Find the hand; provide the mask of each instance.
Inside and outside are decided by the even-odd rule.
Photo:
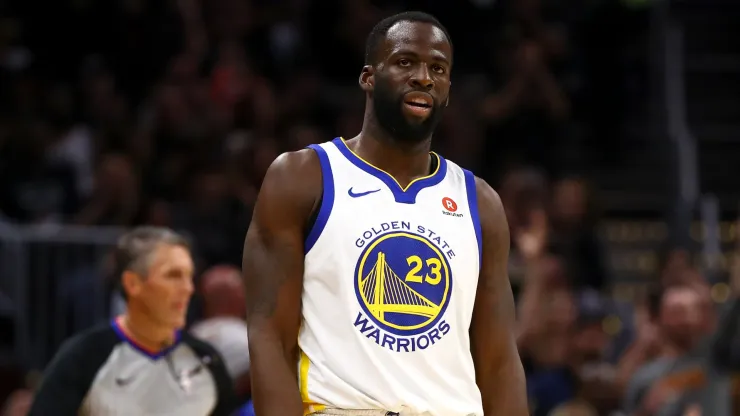
[[[660,344],[661,336],[659,329],[651,320],[646,307],[641,306],[636,308],[635,315],[635,322],[637,330],[636,343],[647,351],[652,352],[657,349]]]
[[[523,72],[532,75],[542,68],[543,57],[542,50],[540,46],[534,41],[527,41],[522,44],[517,52],[519,65]]]
[[[702,411],[700,406],[696,404],[693,404],[687,408],[683,414],[683,416],[702,416]]]
[[[514,240],[518,249],[526,260],[531,260],[539,257],[544,253],[548,240],[549,230],[547,216],[544,210],[538,209],[531,212],[529,216],[529,222],[528,226],[516,231],[515,230]]]
[[[637,339],[637,343],[642,347],[650,354],[656,353],[660,346],[661,342],[661,335],[659,329],[655,324],[651,323],[644,323],[638,330]]]
[[[6,402],[5,413],[2,415],[13,416],[18,416],[27,415],[30,410],[33,398],[32,393],[27,390],[20,390],[13,392]]]
[[[666,383],[659,382],[650,389],[642,403],[642,408],[645,414],[654,415],[666,404],[678,396],[681,393]]]

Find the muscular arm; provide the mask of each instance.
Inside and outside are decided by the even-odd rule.
[[[247,317],[250,341],[249,348],[251,360],[252,392],[256,413],[262,416],[298,416],[304,413],[297,380],[297,338],[301,317],[301,298],[303,278],[304,244],[304,229],[313,209],[321,194],[321,171],[317,155],[311,149],[284,154],[274,161],[265,176],[244,245],[243,268],[247,300]]]
[[[511,416],[528,416],[528,411],[524,372],[516,346],[514,301],[507,272],[510,240],[508,225],[500,199],[493,189],[482,180],[475,178],[482,235],[482,263],[470,331],[472,356],[475,364],[476,380],[482,396],[484,412],[486,416],[506,415]]]

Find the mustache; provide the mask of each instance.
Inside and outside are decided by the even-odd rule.
[[[420,93],[425,95],[431,98],[432,100],[433,105],[436,106],[438,102],[437,98],[433,95],[427,90],[423,89],[412,89],[404,91],[400,95],[400,101],[402,101],[403,102],[406,96],[411,93]]]

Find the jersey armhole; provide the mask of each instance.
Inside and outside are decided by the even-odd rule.
[[[322,192],[322,196],[319,200],[311,214],[310,218],[307,222],[304,233],[304,238],[307,238],[310,232],[313,228],[316,222],[319,213],[322,206],[323,198],[323,190]]]
[[[183,342],[190,347],[209,371],[213,377],[216,389],[217,397],[216,405],[211,415],[214,416],[227,416],[232,414],[241,404],[239,399],[236,395],[234,382],[228,372],[223,357],[211,344],[196,338],[186,332],[183,336]]]
[[[322,194],[318,209],[305,241],[304,248],[304,253],[308,253],[318,240],[328,221],[333,206],[335,193],[333,175],[330,161],[327,152],[319,145],[311,145],[307,148],[314,150],[319,158],[322,176]]]
[[[469,210],[475,233],[478,247],[479,261],[479,268],[482,268],[482,259],[483,255],[482,246],[482,232],[480,220],[475,176],[470,170],[463,169],[464,173],[467,196],[467,200],[469,205]]]

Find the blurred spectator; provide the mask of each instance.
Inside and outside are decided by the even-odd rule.
[[[203,318],[191,329],[223,350],[230,369],[248,392],[248,344],[239,271],[228,266],[240,264],[243,239],[265,171],[278,154],[360,131],[363,99],[356,86],[368,30],[379,18],[399,9],[421,8],[443,17],[455,41],[454,91],[434,140],[434,149],[498,186],[510,227],[512,243],[509,274],[518,302],[518,343],[527,373],[533,415],[608,415],[622,398],[630,412],[642,409],[693,416],[709,410],[691,407],[704,374],[693,370],[707,359],[707,337],[715,332],[718,318],[708,282],[692,264],[692,252],[681,248],[666,251],[658,279],[664,288],[624,317],[622,335],[635,337],[622,355],[605,327],[616,319],[605,295],[610,288],[610,273],[597,233],[602,213],[595,209],[595,171],[603,160],[619,160],[628,89],[646,89],[624,69],[635,65],[629,51],[642,49],[640,17],[617,1],[476,0],[453,2],[389,1],[347,1],[183,0],[174,2],[58,2],[41,11],[20,2],[0,2],[0,219],[22,224],[63,224],[130,227],[141,223],[174,227],[191,236],[203,267],[218,265],[202,274]],[[60,304],[64,321],[66,331],[76,331],[124,310],[120,296],[106,279],[106,260],[68,263],[64,270],[42,271],[31,285],[34,300],[53,299]],[[584,153],[583,146],[592,147],[605,158],[584,161],[584,175],[571,175],[575,168],[561,153]],[[730,324],[724,323],[724,343],[715,344],[715,358],[734,362]],[[49,254],[33,249],[27,264],[33,271],[44,269]],[[19,392],[5,410],[23,406],[25,392]],[[680,400],[670,400],[678,392],[690,392]],[[580,135],[596,145],[582,145]],[[616,369],[606,358],[615,355]]]
[[[36,121],[16,131],[7,149],[2,153],[3,162],[0,166],[0,210],[9,218],[15,221],[29,223],[57,223],[66,222],[78,212],[80,196],[78,190],[77,177],[73,167],[66,161],[49,157],[49,152],[53,142],[53,133],[48,123]]]
[[[246,209],[240,200],[231,194],[227,177],[221,168],[216,167],[209,169],[204,169],[194,173],[190,183],[190,188],[186,198],[174,204],[172,217],[175,228],[189,231],[197,247],[199,254],[208,265],[220,263],[236,263],[236,259],[240,258],[243,242],[251,212]]]
[[[507,172],[503,179],[499,192],[504,207],[511,232],[512,242],[509,263],[509,274],[515,295],[518,296],[524,282],[525,268],[525,255],[521,249],[540,251],[547,247],[530,248],[530,243],[524,243],[528,246],[523,248],[517,240],[523,238],[531,240],[537,244],[546,244],[542,239],[547,237],[539,234],[548,233],[547,217],[544,210],[547,204],[548,192],[546,180],[538,170],[531,168],[521,168]],[[529,239],[526,228],[535,234]]]
[[[735,293],[731,305],[726,314],[717,334],[712,350],[712,363],[719,373],[728,380],[729,388],[727,389],[729,398],[722,395],[712,397],[717,401],[721,400],[729,402],[728,408],[736,414],[740,409],[740,379],[737,375],[740,371],[740,299],[738,299],[737,288],[735,288]],[[725,410],[725,406],[721,406],[718,410]]]
[[[108,225],[131,226],[138,211],[140,200],[140,187],[137,176],[131,163],[125,155],[117,154],[110,154],[101,160],[95,178],[92,194],[74,220],[75,223],[82,225]]]
[[[531,402],[530,406],[534,415],[546,415],[557,406],[575,397],[576,385],[573,373],[567,367],[569,333],[576,318],[575,304],[562,263],[558,258],[547,255],[548,227],[544,211],[540,210],[532,212],[532,218],[528,226],[512,232],[513,239],[523,260],[524,273],[523,286],[519,301],[519,330],[517,342],[527,378],[527,387]]]
[[[559,406],[550,413],[550,416],[598,416],[599,414],[587,401],[579,400],[574,400]]]
[[[0,413],[1,416],[23,416],[27,415],[30,409],[33,398],[33,394],[30,390],[22,389],[14,392],[6,401]]]
[[[692,263],[692,253],[687,250],[679,248],[675,248],[671,250],[668,250],[664,257],[660,275],[661,284],[665,287],[673,285],[686,285],[691,287],[699,293],[701,304],[701,318],[703,331],[705,335],[711,335],[716,331],[717,313],[711,294],[711,290],[708,282]]]
[[[657,340],[653,334],[642,336],[629,354],[642,355],[641,365],[632,376],[626,388],[624,409],[632,414],[654,414],[667,406],[672,406],[682,393],[686,393],[700,388],[706,383],[705,364],[704,357],[696,351],[703,336],[702,319],[701,296],[693,287],[685,285],[676,285],[665,288],[657,296],[649,320],[657,326],[660,336]],[[630,358],[626,354],[624,361]],[[648,332],[653,329],[643,329]]]
[[[589,289],[580,293],[578,297],[578,317],[571,336],[571,343],[569,355],[569,364],[578,381],[577,398],[591,404],[592,408],[600,414],[608,414],[618,409],[621,403],[621,393],[617,381],[617,368],[606,360],[611,340],[605,329],[606,319],[613,313],[612,308],[606,300],[595,290]]]
[[[551,240],[554,250],[565,258],[569,273],[572,277],[576,286],[600,289],[604,288],[608,278],[604,260],[603,249],[597,235],[598,215],[593,206],[592,197],[589,193],[585,182],[582,178],[572,177],[566,177],[555,182],[553,186],[551,209],[551,222],[553,230]]]
[[[63,283],[60,288],[56,302],[63,305],[68,328],[75,333],[80,332],[97,324],[101,324],[125,312],[125,303],[122,298],[113,267],[114,267],[112,254],[102,258],[100,262],[96,264],[80,265],[57,278]]]
[[[506,3],[504,7],[508,18],[500,28],[498,48],[495,54],[495,82],[498,89],[482,101],[481,116],[489,125],[489,154],[499,155],[494,166],[506,167],[513,163],[542,165],[550,174],[555,171],[553,153],[570,112],[570,100],[554,70],[566,57],[568,50],[567,35],[551,16],[545,16],[544,3],[539,0],[519,0]]]
[[[250,393],[248,334],[245,320],[246,308],[244,297],[244,289],[239,269],[233,267],[220,265],[212,267],[204,272],[201,278],[200,289],[204,304],[203,319],[191,327],[191,332],[196,336],[209,342],[224,358],[227,369],[234,380],[237,388],[237,393],[241,396],[249,397]]]

